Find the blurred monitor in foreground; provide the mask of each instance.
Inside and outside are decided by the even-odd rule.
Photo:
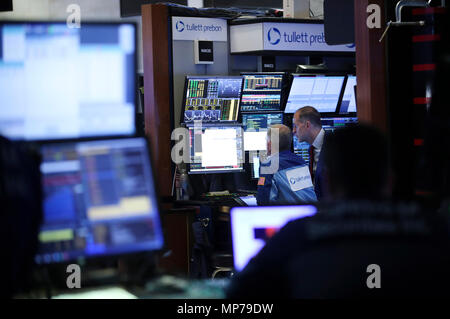
[[[130,136],[135,134],[136,58],[136,25],[131,23],[83,23],[81,28],[68,28],[66,23],[46,22],[0,22],[0,93],[2,106],[0,108],[0,134],[15,140],[54,140],[70,138],[109,136]]]
[[[163,239],[158,206],[147,143],[144,138],[127,138],[123,139],[66,143],[53,143],[42,146],[43,161],[41,165],[44,194],[44,222],[39,235],[40,249],[35,259],[38,264],[61,263],[83,257],[87,258],[134,253],[162,249]]]
[[[314,215],[317,210],[315,206],[306,205],[304,206],[291,206],[269,207],[239,207],[231,209],[231,225],[234,263],[235,271],[241,271],[247,264],[264,246],[267,241],[286,224],[290,221],[296,219]]]

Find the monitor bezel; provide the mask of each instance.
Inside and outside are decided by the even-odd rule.
[[[242,86],[243,78],[242,76],[226,75],[220,76],[222,75],[186,75],[184,82],[183,97],[182,101],[180,119],[180,125],[184,125],[186,126],[190,125],[194,125],[194,122],[184,122],[185,115],[186,101],[186,97],[188,85],[188,81],[191,79],[241,79],[241,90],[239,98],[238,113],[235,121],[224,121],[206,122],[200,121],[204,124],[213,124],[217,125],[230,124],[235,124],[239,123],[240,115],[240,105],[242,93]]]
[[[131,21],[101,21],[93,20],[91,21],[81,22],[80,28],[84,25],[110,25],[114,26],[123,25],[132,25],[134,29],[134,65],[133,72],[134,92],[133,96],[134,100],[133,104],[134,128],[134,132],[129,134],[105,135],[76,136],[64,138],[50,138],[28,139],[24,138],[16,139],[10,139],[19,142],[27,142],[40,144],[43,143],[50,143],[62,141],[64,142],[71,141],[87,141],[97,139],[114,139],[135,137],[139,137],[138,130],[138,118],[137,114],[138,110],[137,104],[139,99],[138,92],[138,26],[137,22]],[[26,24],[63,24],[67,25],[67,21],[59,20],[34,20],[30,21],[20,20],[8,20],[0,19],[0,26],[7,24],[21,25]]]
[[[61,140],[44,143],[35,144],[35,148],[39,148],[40,154],[42,146],[55,145],[72,144],[90,142],[95,142],[121,140],[139,139],[143,140],[146,146],[150,166],[150,175],[153,181],[154,193],[156,201],[157,216],[163,243],[160,248],[151,250],[145,249],[139,249],[118,254],[113,253],[107,254],[85,256],[61,261],[46,263],[34,263],[39,267],[48,267],[64,265],[72,263],[75,261],[79,263],[88,262],[94,264],[136,256],[143,253],[157,254],[167,250],[168,246],[167,238],[167,234],[162,224],[162,214],[159,189],[156,186],[154,163],[151,152],[151,146],[149,141],[147,138],[140,136],[135,136],[131,137],[107,138],[102,139],[86,140]],[[34,257],[38,255],[37,251]]]

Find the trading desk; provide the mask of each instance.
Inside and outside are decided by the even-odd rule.
[[[55,295],[50,298],[54,299],[220,299],[225,298],[225,290],[229,282],[229,279],[220,279],[212,280],[208,279],[198,280],[190,280],[186,278],[164,275],[150,281],[142,287],[126,287],[121,285],[113,286],[103,286],[92,288],[86,288],[58,291]]]

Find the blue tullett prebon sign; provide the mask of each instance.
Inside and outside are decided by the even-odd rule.
[[[180,17],[172,17],[172,36],[173,40],[197,40],[220,41],[228,41],[228,28],[226,19],[208,18]]]
[[[324,29],[324,24],[292,23],[264,23],[263,31],[264,37],[264,50],[287,51],[316,51],[339,52],[355,52],[355,48],[354,44],[344,45],[328,45],[325,40]]]

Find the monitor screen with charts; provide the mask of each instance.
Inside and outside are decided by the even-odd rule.
[[[236,271],[241,271],[247,264],[264,246],[271,237],[289,221],[314,215],[317,210],[315,206],[305,205],[303,206],[258,207],[240,207],[234,208],[230,211],[234,266]]]
[[[272,125],[279,124],[283,124],[283,113],[265,113],[263,114],[242,114],[242,122],[244,129],[244,147],[245,151],[252,151],[267,150],[267,145],[266,139],[268,128]]]
[[[302,158],[306,163],[307,164],[309,164],[309,152],[310,144],[309,144],[306,142],[299,142],[298,138],[294,133],[293,138],[293,145],[294,153]]]
[[[300,108],[306,106],[311,106],[317,109],[321,113],[335,113],[337,109],[345,77],[346,76],[316,76],[294,75],[291,87],[285,110],[285,113],[295,113]]]
[[[15,140],[53,140],[92,137],[131,136],[135,134],[136,64],[136,25],[131,23],[95,23],[83,22],[82,28],[68,28],[66,23],[12,22],[1,22],[0,27],[0,93],[2,106],[0,108],[0,134]]]
[[[189,174],[224,173],[243,171],[244,152],[243,147],[243,131],[241,126],[218,126],[204,127],[199,128],[195,127],[189,127],[189,139],[190,157]]]
[[[344,93],[340,106],[339,113],[341,114],[356,113],[357,111],[355,88],[356,84],[357,86],[357,81],[356,76],[351,75],[347,77],[347,81],[345,87]]]
[[[354,125],[358,123],[358,118],[356,117],[332,117],[328,118],[322,118],[321,120],[323,129],[326,131],[330,131],[331,132],[337,129],[349,126],[350,125]]]
[[[213,76],[209,77],[205,76],[187,76],[185,83],[185,90],[183,102],[182,123],[193,123],[194,121],[226,123],[227,122],[237,122],[239,111],[239,105],[241,97],[242,81],[242,77],[238,76]]]
[[[122,139],[46,144],[41,147],[43,159],[41,166],[44,196],[44,219],[39,236],[40,247],[35,259],[38,264],[60,263],[77,259],[134,253],[162,249],[163,237],[155,188],[146,140],[142,138],[126,138]]]
[[[281,110],[282,90],[283,79],[284,73],[253,73],[251,74],[243,74],[243,86],[241,104],[241,112],[252,112],[277,111]]]

